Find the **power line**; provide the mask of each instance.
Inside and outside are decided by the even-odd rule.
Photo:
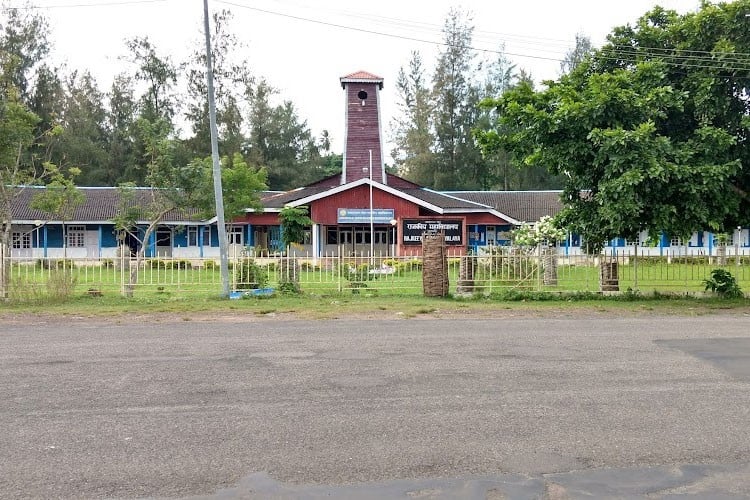
[[[610,44],[601,48],[598,55],[599,59],[617,61],[621,59],[636,62],[639,58],[660,60],[665,64],[677,67],[727,71],[750,71],[750,53],[719,53],[699,50],[638,47]],[[383,31],[363,28],[255,7],[227,0],[218,0],[218,3],[280,17],[374,35],[447,47],[452,45],[443,41],[399,34]],[[398,28],[411,27],[437,35],[443,31],[437,25],[400,19],[339,11],[332,11],[348,17],[374,20],[379,23]],[[487,31],[477,31],[482,39],[490,43],[504,44],[507,40],[519,45],[536,46],[547,52],[557,52],[550,49],[550,45],[562,46],[551,39],[510,35],[516,39],[498,40],[491,37],[502,33]],[[554,57],[471,46],[466,46],[465,49],[486,53],[559,62],[564,59],[565,53],[558,52]]]
[[[353,31],[392,38],[436,45],[451,46],[445,42],[425,39],[361,28],[309,18],[248,6],[225,0],[218,0],[218,3],[286,18]],[[506,55],[560,62],[559,58],[514,53],[501,50],[466,46],[466,49],[487,53],[492,53],[500,55]]]
[[[169,1],[167,0],[121,0],[117,1],[110,1],[94,3],[65,4],[61,4],[42,6],[30,5],[18,7],[6,7],[2,10],[36,10],[55,9],[76,8],[99,7],[103,7],[129,5],[139,4],[162,3]]]

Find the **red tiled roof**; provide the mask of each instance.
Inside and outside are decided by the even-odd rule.
[[[384,79],[371,73],[364,71],[357,71],[357,72],[341,77],[341,80],[377,80],[381,81]]]
[[[368,72],[363,71],[359,71],[349,75],[341,77],[340,82],[343,89],[346,83],[351,83],[374,84],[378,86],[382,91],[383,85],[383,78],[375,75]]]

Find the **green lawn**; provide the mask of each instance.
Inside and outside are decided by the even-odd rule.
[[[12,269],[12,298],[21,301],[37,300],[52,295],[92,295],[119,296],[123,286],[129,279],[129,274],[108,266],[73,266],[65,270],[44,268],[39,265],[15,265]],[[328,269],[304,265],[298,277],[302,292],[314,294],[329,294],[422,296],[422,273],[420,265],[414,263],[397,268],[393,273],[374,274],[351,267]],[[564,292],[597,292],[599,288],[598,268],[590,265],[558,265],[556,285],[545,285],[533,264],[523,268],[499,265],[495,267],[479,265],[476,270],[475,292],[486,294],[506,290]],[[717,266],[704,263],[631,262],[619,265],[620,291],[638,290],[647,294],[654,291],[675,293],[698,292],[705,290],[703,282]],[[161,264],[147,267],[140,271],[135,295],[152,297],[167,296],[217,296],[221,289],[221,276],[217,267],[182,267],[166,268]],[[750,292],[750,265],[745,264],[741,266],[731,265],[722,267],[735,275],[741,288]],[[262,267],[265,278],[262,286],[278,289],[281,274],[274,263]],[[448,266],[450,290],[455,292],[460,267],[453,260]],[[244,287],[236,283],[243,279],[234,268],[231,272],[232,289]]]

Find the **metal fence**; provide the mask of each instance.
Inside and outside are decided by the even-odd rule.
[[[451,293],[474,294],[489,294],[506,291],[565,292],[598,292],[604,290],[685,293],[702,292],[713,269],[721,268],[733,273],[742,289],[750,290],[750,256],[732,256],[721,259],[715,257],[670,255],[656,257],[627,251],[612,255],[559,255],[555,250],[526,252],[499,246],[493,251],[483,255],[448,256],[446,266]],[[10,272],[10,297],[19,300],[72,295],[120,295],[130,285],[136,294],[199,294],[218,295],[221,290],[220,268],[216,259],[185,259],[163,258],[145,259],[138,265],[134,259],[39,259],[35,260],[11,258],[5,262]],[[315,257],[307,255],[260,257],[241,255],[229,259],[232,296],[263,295],[295,288],[304,293],[317,294],[363,294],[422,295],[423,263],[419,255],[405,256],[332,255]]]

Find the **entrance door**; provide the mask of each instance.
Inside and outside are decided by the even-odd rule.
[[[90,259],[94,259],[99,257],[99,232],[87,230],[84,235],[84,243],[86,250],[86,258]]]
[[[171,257],[172,255],[173,244],[172,243],[172,233],[171,229],[167,228],[159,228],[156,233],[156,257]]]
[[[235,225],[227,227],[228,254],[230,258],[236,259],[243,255],[245,241],[244,236],[244,230],[245,226],[236,226]]]

